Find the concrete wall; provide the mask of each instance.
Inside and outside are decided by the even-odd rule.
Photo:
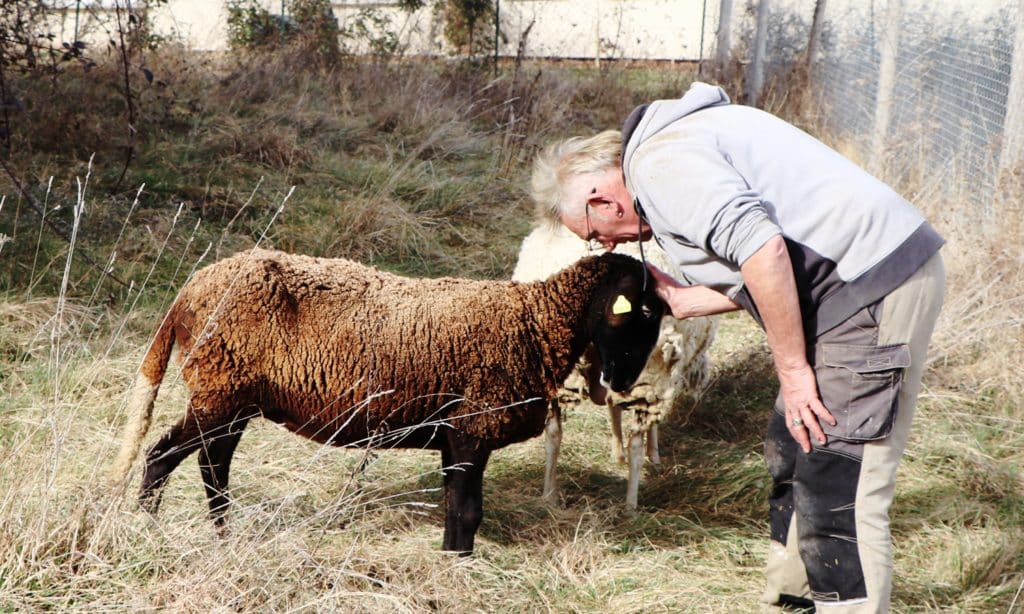
[[[151,18],[154,29],[159,33],[179,38],[190,47],[202,50],[218,50],[225,49],[227,45],[227,3],[222,0],[169,0],[167,4],[151,12]]]
[[[525,37],[524,50],[527,56],[571,58],[614,58],[676,60],[700,60],[702,41],[705,57],[712,44],[718,0],[499,0],[501,30],[505,39],[499,48],[499,55],[515,56],[529,24],[534,23]],[[226,2],[222,0],[171,0],[149,11],[156,33],[178,38],[191,47],[203,50],[221,50],[226,48],[227,18]],[[411,54],[446,54],[441,28],[428,8],[411,15],[404,13],[393,4],[376,0],[350,0],[333,3],[333,10],[342,28],[362,10],[373,9],[390,18],[392,28]],[[113,6],[113,0],[81,0],[80,39],[105,43],[104,25],[96,22],[111,14],[98,8]],[[74,10],[65,10],[63,31],[68,40],[72,39]],[[281,13],[281,0],[261,0],[261,4],[272,13]],[[63,0],[62,4],[73,9],[77,0]],[[713,34],[701,37],[702,25]]]

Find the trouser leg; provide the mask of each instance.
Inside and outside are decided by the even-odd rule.
[[[891,432],[882,439],[864,442],[841,441],[831,436],[829,444],[803,455],[786,431],[780,415],[773,416],[766,444],[766,458],[775,483],[772,496],[772,545],[768,556],[766,602],[783,603],[787,595],[812,595],[819,610],[837,614],[849,612],[888,612],[891,591],[892,555],[888,512],[893,496],[896,471],[908,437],[925,364],[927,346],[943,300],[944,273],[940,256],[935,257],[884,301],[877,317],[877,330],[866,330],[860,322],[838,335],[856,335],[870,332],[879,346],[906,344],[910,352],[910,366],[904,369]],[[797,561],[802,562],[808,581],[808,593],[801,585]],[[795,514],[788,514],[789,505]]]
[[[768,469],[773,481],[773,486],[769,499],[769,517],[771,538],[766,566],[766,589],[761,601],[768,604],[778,604],[809,598],[810,592],[806,572],[798,551],[797,524],[793,502],[793,479],[799,447],[786,429],[783,417],[773,412],[765,443],[765,455]]]
[[[866,603],[848,606],[833,605],[824,610],[832,614],[845,614],[849,612],[888,612],[891,595],[893,568],[888,511],[893,498],[896,472],[909,435],[923,375],[928,344],[943,301],[945,282],[945,275],[941,257],[936,255],[905,283],[884,300],[878,327],[878,341],[881,346],[907,342],[911,353],[911,365],[905,370],[897,404],[898,409],[892,431],[886,439],[864,443],[861,474],[858,483],[856,502],[857,518],[857,546],[862,563],[867,596]]]
[[[811,606],[811,599],[845,600],[865,598],[865,590],[857,546],[854,503],[860,470],[859,447],[835,441],[828,447],[816,447],[809,455],[802,452],[787,430],[784,417],[775,412],[770,422],[766,442],[766,457],[774,482],[770,500],[771,541],[766,571],[767,587],[762,600],[769,603]]]

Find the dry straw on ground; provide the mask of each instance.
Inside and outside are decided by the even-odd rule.
[[[567,410],[562,506],[548,507],[540,500],[544,455],[539,439],[495,453],[485,476],[485,517],[474,556],[462,559],[442,552],[439,459],[431,452],[327,450],[262,421],[246,431],[232,467],[233,505],[227,535],[219,537],[206,517],[205,494],[191,458],[171,479],[158,518],[147,517],[133,503],[139,468],[127,492],[110,491],[103,478],[117,448],[125,394],[162,309],[194,265],[261,241],[331,255],[348,250],[420,272],[463,268],[475,275],[508,273],[531,206],[513,186],[525,178],[532,148],[553,136],[586,131],[633,103],[619,90],[546,74],[550,87],[534,90],[528,125],[507,121],[512,108],[489,96],[506,84],[445,82],[406,66],[387,83],[377,66],[345,73],[351,86],[324,78],[345,93],[331,97],[315,77],[290,76],[277,114],[258,132],[238,120],[243,99],[279,89],[282,77],[266,66],[248,67],[225,79],[222,90],[197,76],[216,98],[196,103],[207,109],[237,104],[201,142],[219,152],[210,172],[249,182],[227,186],[210,180],[178,218],[173,207],[129,207],[123,196],[88,195],[86,215],[122,211],[104,227],[115,237],[125,276],[138,280],[130,293],[119,294],[78,268],[66,293],[59,281],[8,287],[0,305],[0,611],[284,611],[421,612],[512,611],[757,612],[767,546],[765,500],[769,486],[760,441],[775,385],[762,334],[742,315],[725,317],[713,349],[714,379],[700,404],[661,430],[663,470],[644,477],[636,514],[621,504],[627,471],[608,460],[605,413],[586,405]],[[949,241],[944,251],[950,284],[917,419],[898,485],[893,524],[896,547],[895,612],[1021,612],[1024,606],[1024,401],[1018,366],[1024,361],[1024,250],[1017,225],[979,222],[967,203],[938,195],[923,182],[899,187],[922,205]],[[173,371],[159,394],[153,438],[181,413],[186,392]],[[37,281],[50,260],[62,268],[67,245],[40,259],[4,246],[23,260],[3,269]],[[285,189],[266,187],[252,169],[302,180],[277,218]],[[511,169],[504,174],[482,167],[479,157],[514,140],[518,157],[486,159]],[[309,196],[342,176],[356,176],[361,189]],[[481,195],[457,177],[477,173],[498,187]],[[154,142],[153,150],[185,167],[169,140]],[[463,236],[456,248],[434,242],[438,232]],[[995,202],[993,209],[1013,212],[1017,199]],[[210,232],[187,217],[200,209]],[[352,149],[344,158],[327,156],[333,147]],[[330,104],[319,108],[302,102],[319,97]],[[15,239],[37,235],[36,222]],[[318,128],[326,140],[305,141]],[[104,254],[94,243],[76,247]]]

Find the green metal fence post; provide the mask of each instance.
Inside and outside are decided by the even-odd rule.
[[[498,70],[499,48],[500,24],[500,0],[495,0],[495,29],[494,34],[495,38],[494,43],[494,72],[496,78]]]
[[[76,0],[75,18],[74,27],[74,42],[77,42],[79,39],[79,19],[81,0]]]

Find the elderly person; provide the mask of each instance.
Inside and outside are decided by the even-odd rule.
[[[888,515],[897,467],[909,434],[929,342],[944,295],[944,271],[939,251],[944,241],[916,209],[887,186],[808,134],[761,110],[732,104],[722,88],[696,82],[679,100],[659,100],[633,110],[622,129],[554,144],[537,157],[533,171],[533,193],[541,216],[609,249],[624,241],[657,240],[680,269],[680,280],[650,267],[658,292],[678,319],[744,309],[765,329],[781,389],[766,434],[765,457],[773,482],[769,512],[771,537],[764,599],[768,604],[817,606],[831,613],[887,611],[891,594],[892,554]]]

